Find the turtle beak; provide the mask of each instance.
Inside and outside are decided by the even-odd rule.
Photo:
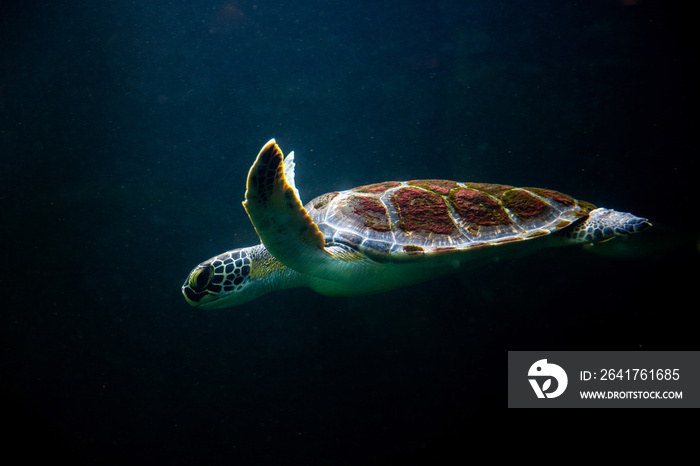
[[[198,308],[206,308],[206,306],[217,299],[217,298],[210,293],[205,291],[198,293],[191,288],[186,284],[182,286],[182,293],[188,303],[192,306]]]
[[[207,293],[196,293],[189,287],[186,282],[182,287],[182,293],[188,303],[192,306],[197,307],[200,305],[200,301],[207,296]]]
[[[194,307],[200,307],[214,300],[215,298],[206,288],[211,277],[210,271],[211,267],[202,267],[198,266],[195,270],[193,270],[184,283],[181,289],[183,295],[188,303]]]

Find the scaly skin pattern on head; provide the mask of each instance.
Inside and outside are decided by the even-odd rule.
[[[204,309],[217,309],[239,305],[273,291],[295,287],[309,287],[324,295],[351,296],[381,292],[412,285],[499,260],[521,256],[545,247],[598,242],[641,231],[652,225],[648,220],[626,213],[600,208],[553,190],[481,183],[462,183],[446,180],[389,181],[322,195],[303,206],[295,186],[293,152],[285,157],[273,139],[263,147],[249,172],[244,207],[263,244],[226,252],[199,264],[189,275],[181,290],[190,305]]]
[[[288,268],[272,256],[262,244],[250,247],[232,250],[214,257],[198,265],[190,274],[182,287],[183,294],[190,305],[204,309],[217,309],[230,307],[242,304],[272,291],[309,285],[309,277]]]
[[[574,226],[562,234],[567,238],[574,242],[583,243],[591,243],[605,241],[613,238],[617,236],[624,236],[642,231],[652,226],[648,219],[637,217],[629,213],[616,211],[611,209],[599,208],[590,212],[588,218]]]

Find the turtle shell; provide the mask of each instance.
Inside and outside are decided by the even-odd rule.
[[[361,251],[376,260],[406,259],[411,256],[440,253],[521,241],[547,235],[566,227],[589,213],[595,206],[556,191],[537,188],[519,188],[505,185],[478,183],[461,183],[444,180],[414,180],[405,182],[386,182],[363,186],[340,192],[327,193],[312,200],[304,207],[326,238],[326,243],[341,243]]]

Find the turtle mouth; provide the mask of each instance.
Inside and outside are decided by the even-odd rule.
[[[213,302],[217,301],[217,298],[211,292],[207,290],[200,292],[194,291],[188,284],[182,285],[182,293],[188,303],[192,306],[198,308],[205,308]]]
[[[209,295],[206,293],[198,293],[192,290],[189,286],[186,285],[182,287],[182,292],[188,302],[193,305],[198,305],[201,299]]]

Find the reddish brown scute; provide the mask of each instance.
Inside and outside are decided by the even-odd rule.
[[[486,193],[470,188],[460,188],[454,190],[449,194],[448,198],[456,211],[466,222],[484,226],[488,226],[511,223],[510,218],[497,199]]]
[[[316,198],[312,201],[314,208],[320,210],[325,208],[328,204],[330,202],[340,193],[336,191],[336,192],[327,193],[320,196]]]
[[[387,182],[368,185],[345,191],[329,193],[318,197],[305,206],[309,214],[329,242],[343,243],[375,255],[402,255],[445,254],[453,251],[514,242],[544,236],[569,225],[576,220],[587,215],[595,206],[556,191],[538,188],[518,188],[506,185],[478,183],[460,183],[452,181],[431,179],[402,182]]]
[[[527,191],[518,189],[513,189],[504,192],[499,196],[503,206],[522,219],[527,219],[541,215],[551,206],[540,198]]]
[[[398,189],[390,195],[391,202],[396,209],[399,219],[398,228],[407,232],[415,231],[447,235],[451,235],[456,230],[456,226],[450,215],[444,198],[430,191],[411,187]]]
[[[357,187],[351,190],[360,193],[372,193],[370,194],[382,193],[388,189],[397,187],[401,185],[401,182],[382,182],[384,183],[379,183]]]
[[[362,221],[363,226],[378,231],[386,231],[390,230],[390,224],[387,210],[383,203],[378,198],[367,196],[352,195],[347,197],[346,201],[340,207],[344,214],[348,216],[355,216]]]
[[[450,190],[454,188],[458,185],[456,182],[447,180],[414,180],[407,182],[408,185],[417,186],[434,192],[441,195],[445,195],[449,193]]]

